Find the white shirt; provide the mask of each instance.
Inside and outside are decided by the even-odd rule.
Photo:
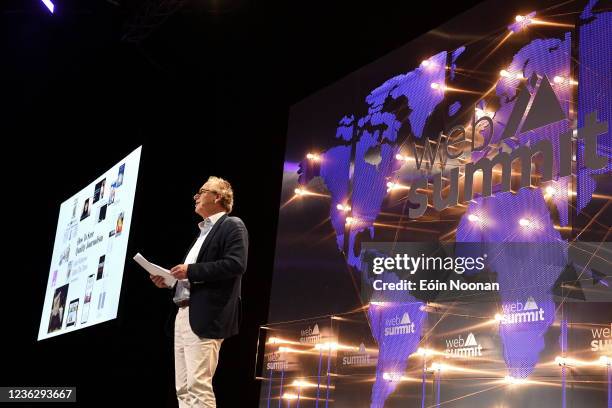
[[[205,219],[197,224],[201,232],[186,257],[184,263],[189,265],[196,263],[198,255],[205,240],[214,225],[222,216],[226,214],[225,212],[218,212]],[[190,285],[188,279],[185,279],[177,281],[175,294],[173,301],[176,303],[189,299],[190,291]]]

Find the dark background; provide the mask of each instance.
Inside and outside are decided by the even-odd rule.
[[[234,213],[245,221],[251,237],[248,271],[243,280],[244,320],[241,335],[225,341],[214,383],[219,407],[253,407],[258,402],[259,383],[253,379],[258,328],[267,318],[289,106],[478,3],[471,1],[445,3],[320,1],[305,2],[228,0],[183,2],[178,10],[160,24],[139,43],[120,40],[149,3],[141,0],[113,4],[105,1],[56,1],[56,15],[50,15],[39,0],[3,0],[0,6],[0,82],[2,153],[4,235],[2,356],[0,382],[2,386],[76,386],[80,406],[132,405],[156,407],[175,406],[172,345],[162,330],[171,305],[167,293],[154,287],[129,258],[138,250],[166,267],[180,262],[196,231],[197,216],[192,212],[192,195],[210,174],[231,180],[237,196]],[[141,144],[143,151],[118,320],[40,342],[36,341],[60,204]]]

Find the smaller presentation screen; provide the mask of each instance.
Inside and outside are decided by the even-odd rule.
[[[38,340],[44,339],[117,318],[118,308],[139,166],[141,151],[139,147],[89,185],[61,204],[44,302],[38,336]]]

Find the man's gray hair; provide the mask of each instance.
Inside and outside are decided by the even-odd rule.
[[[231,184],[226,180],[220,177],[210,176],[207,181],[207,183],[213,183],[216,185],[215,192],[219,195],[220,199],[220,204],[228,214],[232,211],[233,205],[233,190]]]

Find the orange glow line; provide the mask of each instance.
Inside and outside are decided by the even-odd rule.
[[[612,196],[608,195],[596,194],[592,194],[592,198],[595,198],[608,200],[612,200]]]
[[[457,229],[456,228],[451,231],[439,237],[440,242],[441,241],[446,238],[451,236],[456,233]]]
[[[313,232],[320,227],[326,224],[332,219],[329,216],[322,221],[309,230],[306,234],[307,235],[308,235]]]
[[[571,243],[571,247],[576,250],[583,252],[601,260],[607,263],[612,263],[612,262],[603,257],[596,254],[588,251],[579,247],[578,245],[572,244]]]
[[[537,25],[541,25],[557,27],[568,28],[573,28],[576,26],[572,24],[570,24],[558,23],[545,21],[543,20],[535,19],[531,19],[531,23],[529,24]]]
[[[609,228],[610,227],[609,225],[605,225],[591,217],[583,211],[579,211],[581,212],[579,214],[586,217],[591,220],[594,220],[594,222],[601,226],[605,228]],[[568,205],[575,210],[577,210],[577,208],[571,204]]]
[[[306,196],[311,196],[327,198],[332,198],[330,197],[332,196],[323,194],[311,192],[305,192],[301,195]]]
[[[389,192],[399,190],[409,190],[410,188],[410,187],[402,185],[397,184],[392,187],[388,187]]]
[[[443,91],[449,91],[462,93],[477,94],[478,96],[479,92],[478,92],[467,90],[456,88],[450,87],[446,87],[446,85],[443,89],[445,90]]]
[[[604,210],[609,206],[610,202],[609,200],[598,212],[582,230],[572,241],[576,241],[584,231],[588,229]]]
[[[440,404],[436,405],[431,405],[426,408],[430,408],[437,407],[453,402],[482,393],[498,388],[502,387],[504,385],[498,385],[482,390],[467,394],[450,400],[440,402]]]
[[[282,204],[280,208],[282,211],[282,209],[293,201],[297,199],[297,197],[299,196],[295,195],[283,204]]]
[[[276,341],[270,342],[269,339],[267,343],[266,341],[266,345],[280,345],[287,344],[298,345],[302,345],[302,343],[299,343],[299,342],[281,338],[277,338],[276,336],[269,336],[276,338]]]
[[[510,37],[513,33],[512,31],[509,31],[504,37],[485,57],[481,59],[481,63],[484,61],[499,49]]]

